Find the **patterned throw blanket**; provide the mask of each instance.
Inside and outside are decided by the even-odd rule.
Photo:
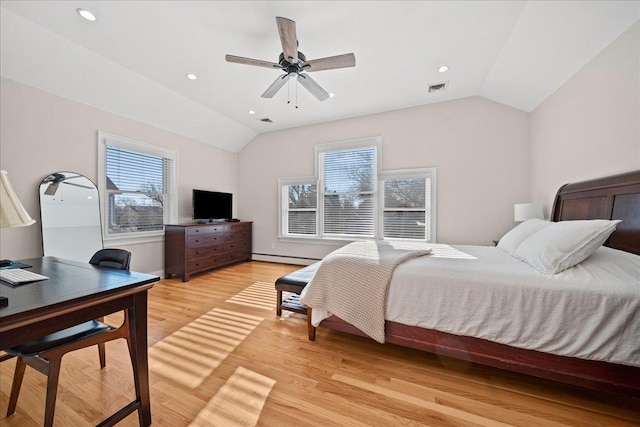
[[[315,308],[321,308],[332,313],[356,327],[380,343],[384,343],[386,337],[384,329],[387,289],[395,267],[404,261],[431,253],[431,249],[416,250],[387,242],[354,242],[327,255],[320,264],[314,277],[305,288],[301,296],[302,304]]]

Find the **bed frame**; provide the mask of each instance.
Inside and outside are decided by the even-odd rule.
[[[517,348],[478,338],[461,336],[387,321],[385,325],[386,342],[512,371],[601,391],[640,398],[640,368],[598,361],[593,361]],[[640,255],[640,170],[609,177],[565,185],[560,188],[555,198],[551,217],[553,221],[584,219],[622,219],[621,223],[604,245]],[[332,316],[321,322],[320,326],[331,329],[367,337],[361,331],[336,316]]]

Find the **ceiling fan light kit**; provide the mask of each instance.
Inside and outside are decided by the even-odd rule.
[[[263,67],[282,70],[285,74],[278,76],[260,97],[271,98],[291,79],[296,80],[317,99],[322,102],[332,96],[306,73],[317,71],[351,67],[355,67],[355,55],[351,53],[307,61],[306,56],[298,50],[298,43],[295,22],[289,19],[281,17],[276,17],[277,25],[283,51],[280,53],[278,63],[230,55],[224,56],[227,62]]]

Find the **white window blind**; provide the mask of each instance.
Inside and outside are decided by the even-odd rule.
[[[319,162],[323,173],[322,177],[323,219],[323,234],[329,236],[352,236],[375,237],[375,218],[376,208],[375,199],[377,163],[375,146],[368,146],[351,149],[321,152]]]
[[[313,236],[317,235],[317,204],[318,198],[317,189],[317,185],[314,181],[313,183],[281,183],[281,195],[283,202],[283,218],[282,235],[292,235]]]
[[[380,177],[382,213],[382,225],[381,230],[382,238],[389,239],[408,239],[435,242],[435,194],[436,168],[419,169],[388,171],[381,173]]]
[[[415,179],[396,179],[384,181],[383,236],[387,238],[412,239],[424,240],[429,233],[429,218],[427,218],[426,202],[430,197],[427,193],[428,184],[426,178],[417,178]]]
[[[172,222],[175,217],[175,202],[176,198],[175,153],[161,148],[135,142],[119,137],[101,135],[103,154],[102,188],[104,211],[105,237],[118,237],[138,236],[162,233],[164,224]]]

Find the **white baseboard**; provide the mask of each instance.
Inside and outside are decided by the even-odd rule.
[[[300,258],[285,256],[276,255],[260,254],[252,254],[252,260],[279,263],[298,265],[310,265],[320,260],[318,259]]]

